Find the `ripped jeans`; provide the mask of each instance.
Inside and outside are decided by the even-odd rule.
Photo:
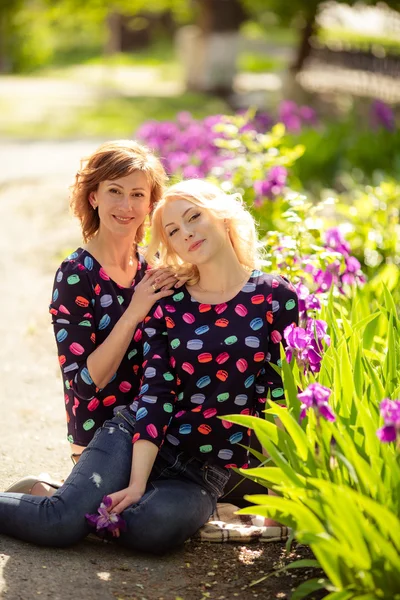
[[[96,513],[103,496],[121,490],[128,486],[131,468],[132,438],[134,431],[134,417],[127,409],[123,409],[111,420],[105,422],[95,435],[62,487],[51,498],[12,493],[0,493],[0,533],[40,545],[63,547],[76,543],[93,531],[85,519],[85,513]],[[229,472],[179,452],[173,447],[164,444],[158,454],[148,481],[145,493],[137,504],[130,506],[121,513],[128,527],[115,541],[132,549],[160,554],[181,544],[191,536],[208,520],[229,478]]]

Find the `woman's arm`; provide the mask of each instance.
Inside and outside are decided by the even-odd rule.
[[[129,486],[123,490],[110,495],[112,499],[111,511],[119,513],[129,506],[138,502],[144,493],[159,447],[163,442],[169,421],[173,416],[175,403],[177,399],[175,391],[176,379],[170,363],[170,359],[166,324],[161,305],[157,305],[151,312],[143,326],[144,372],[139,393],[134,402],[136,413],[136,421],[133,448],[131,473]]]
[[[260,374],[256,382],[256,393],[258,408],[261,404],[265,404],[269,391],[271,399],[279,401],[284,398],[284,390],[281,376],[273,368],[271,364],[280,365],[280,346],[284,341],[283,333],[286,327],[293,323],[298,324],[299,313],[298,308],[298,298],[295,290],[288,280],[282,277],[276,278],[280,284],[273,289],[272,299],[278,309],[272,312],[272,301],[267,313],[267,318],[270,324],[269,331],[269,352]]]
[[[109,382],[118,368],[128,348],[138,324],[142,322],[154,304],[164,297],[169,296],[176,292],[170,289],[162,289],[156,292],[152,286],[157,284],[157,288],[166,284],[170,285],[177,280],[171,276],[170,271],[165,269],[145,273],[143,278],[137,285],[129,305],[125,312],[120,318],[105,341],[92,352],[88,358],[87,363],[90,375],[98,388],[104,388]]]
[[[150,441],[144,440],[139,440],[133,447],[131,474],[129,486],[125,489],[109,495],[112,500],[112,504],[109,511],[119,514],[129,506],[137,503],[143,495],[146,489],[147,482],[154,464],[158,451],[158,447]]]
[[[95,396],[97,389],[102,389],[107,385],[117,370],[128,348],[137,327],[157,300],[175,292],[171,290],[161,290],[156,293],[152,287],[156,280],[161,278],[160,286],[168,279],[164,273],[157,272],[147,273],[137,286],[128,307],[101,345],[96,347],[96,333],[93,308],[91,302],[94,297],[92,286],[85,272],[79,270],[76,263],[65,263],[56,275],[53,293],[53,301],[49,308],[53,316],[53,324],[58,350],[60,363],[64,374],[77,397],[88,401]],[[79,281],[73,285],[68,284],[68,279],[71,275],[78,276]]]

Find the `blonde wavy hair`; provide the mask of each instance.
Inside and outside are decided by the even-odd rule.
[[[117,140],[104,143],[89,157],[81,161],[81,167],[75,178],[75,182],[70,189],[70,206],[73,214],[79,219],[84,243],[88,242],[99,231],[100,221],[97,209],[93,209],[89,201],[90,193],[97,191],[99,185],[102,181],[118,179],[129,175],[135,171],[142,171],[146,175],[151,188],[150,209],[150,217],[163,192],[167,178],[163,165],[150,149],[132,140]],[[142,224],[137,231],[134,243],[139,244],[143,238],[146,224]]]
[[[169,239],[162,224],[163,209],[171,201],[184,199],[208,211],[218,220],[227,220],[229,227],[229,237],[237,257],[241,265],[250,270],[260,267],[261,258],[259,254],[257,233],[254,219],[245,206],[240,194],[227,194],[217,186],[207,181],[196,179],[182,181],[173,185],[166,190],[162,198],[155,208],[152,219],[150,242],[146,252],[146,259],[152,266],[170,266],[177,275],[188,277],[188,283],[193,285],[199,281],[199,274],[197,266],[183,261],[172,248]]]

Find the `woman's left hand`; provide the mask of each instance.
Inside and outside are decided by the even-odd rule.
[[[188,279],[188,277],[183,277],[175,274],[172,269],[166,268],[155,268],[153,269],[148,269],[147,273],[148,272],[156,276],[155,282],[159,290],[166,290],[174,288],[178,289],[184,285]]]
[[[123,490],[107,495],[112,499],[112,504],[108,511],[114,513],[119,514],[129,506],[135,504],[140,500],[144,493],[145,489],[140,489],[136,486],[129,486]]]
[[[112,501],[112,503],[108,511],[110,513],[120,514],[124,510],[130,506],[136,504],[140,500],[143,495],[145,490],[140,489],[135,486],[128,486],[127,488],[111,494],[108,494]],[[119,529],[116,529],[112,532],[114,537],[119,537],[120,533]]]

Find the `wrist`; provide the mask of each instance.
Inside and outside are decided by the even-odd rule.
[[[125,324],[134,331],[141,321],[141,320],[138,314],[133,311],[129,306],[121,318],[124,319]]]
[[[136,493],[143,495],[146,489],[146,482],[134,480],[130,482],[128,488]]]

